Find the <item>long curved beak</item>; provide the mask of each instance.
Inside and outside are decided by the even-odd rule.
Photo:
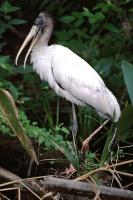
[[[25,68],[26,61],[30,52],[35,44],[37,40],[39,35],[40,35],[40,31],[39,31],[38,27],[33,25],[29,33],[23,43],[18,52],[16,56],[15,63],[17,66],[18,59],[23,50],[30,40],[33,38],[33,40],[26,55],[24,62],[24,66]]]

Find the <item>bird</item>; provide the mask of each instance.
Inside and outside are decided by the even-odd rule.
[[[17,66],[18,59],[21,53],[28,43],[32,40],[31,44],[28,50],[24,60],[24,68],[29,55],[31,52],[31,56],[30,60],[33,66],[33,68],[40,77],[41,80],[48,82],[49,86],[54,90],[56,94],[64,98],[72,103],[73,123],[73,131],[76,136],[78,127],[75,110],[75,104],[79,106],[90,106],[96,110],[101,117],[106,119],[110,119],[117,123],[121,115],[120,107],[116,98],[113,93],[109,90],[100,76],[87,62],[68,48],[59,44],[55,44],[49,45],[49,41],[54,28],[54,23],[53,19],[49,13],[42,11],[35,20],[33,25],[30,31],[19,50],[16,56],[15,62]]]

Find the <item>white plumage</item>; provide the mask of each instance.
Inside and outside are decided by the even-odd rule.
[[[96,109],[100,115],[106,118],[106,116],[113,118],[114,116],[114,121],[117,122],[120,116],[120,110],[119,105],[114,95],[108,89],[105,85],[103,81],[96,71],[86,62],[66,47],[59,45],[43,46],[43,45],[36,48],[36,45],[34,48],[31,55],[31,62],[33,63],[33,67],[39,75],[41,79],[47,81],[52,89],[59,95],[66,98],[69,101],[78,105],[84,106],[89,105]]]
[[[41,79],[47,81],[52,89],[60,96],[64,97],[69,101],[75,104],[82,106],[88,105],[94,108],[98,112],[100,116],[106,118],[111,117],[116,123],[119,118],[121,113],[119,105],[116,98],[113,94],[105,85],[103,81],[96,71],[85,61],[69,49],[63,46],[59,45],[54,45],[48,46],[48,42],[50,38],[53,27],[53,23],[51,17],[45,14],[46,13],[41,13],[37,19],[36,18],[35,24],[23,44],[16,58],[16,62],[22,50],[29,40],[30,33],[33,38],[35,32],[39,35],[35,38],[35,42],[32,42],[28,55],[31,49],[32,50],[31,57],[31,61],[33,65],[34,70],[38,73]]]

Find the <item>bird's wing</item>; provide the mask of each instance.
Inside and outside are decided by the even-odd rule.
[[[55,51],[53,55],[52,62],[52,69],[54,76],[54,77],[57,82],[64,90],[68,92],[73,96],[86,104],[91,106],[101,113],[108,115],[113,117],[113,114],[115,110],[115,105],[118,104],[116,99],[112,93],[108,90],[100,76],[97,73],[90,65],[77,55],[67,48],[59,45],[56,45]]]

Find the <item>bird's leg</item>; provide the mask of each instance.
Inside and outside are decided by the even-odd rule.
[[[77,151],[76,143],[77,129],[78,131],[77,121],[75,109],[75,106],[72,102],[72,125],[71,132],[72,130],[73,143],[75,154],[75,156],[78,156]],[[69,175],[70,177],[74,172],[75,174],[76,170],[72,164],[70,164],[69,168],[66,169],[65,172],[62,173]]]
[[[103,121],[105,122],[101,124],[92,134],[83,141],[82,146],[82,147],[81,151],[84,152],[88,151],[89,147],[89,146],[90,139],[91,141],[93,137],[106,125],[110,120],[110,119],[105,120],[107,121]]]
[[[76,111],[75,110],[75,106],[72,102],[72,131],[74,135],[75,139],[77,135],[78,126],[77,123]]]
[[[72,102],[72,130],[73,142],[75,150],[75,152],[77,152],[76,143],[77,130],[78,130],[77,120],[75,108],[75,106]]]

